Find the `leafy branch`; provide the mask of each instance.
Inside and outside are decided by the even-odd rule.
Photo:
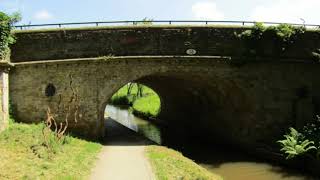
[[[293,128],[291,126],[290,130],[290,134],[284,135],[285,138],[286,139],[277,141],[283,147],[279,150],[286,154],[286,159],[291,159],[299,155],[301,155],[313,149],[317,149],[314,145],[313,147],[314,142],[307,139],[303,140],[303,135]]]
[[[294,26],[287,24],[281,24],[277,26],[272,26],[266,27],[261,23],[255,23],[255,25],[250,29],[243,32],[239,34],[236,34],[237,37],[245,42],[246,48],[246,52],[244,52],[248,55],[255,55],[260,54],[263,49],[264,48],[259,47],[262,43],[263,45],[263,40],[272,40],[275,46],[277,51],[279,52],[283,52],[292,44],[297,40],[300,35],[304,33],[306,29],[303,26],[299,27]]]
[[[0,11],[0,60],[4,60],[9,53],[9,45],[15,43],[15,38],[12,34],[11,31],[14,23],[15,23],[21,20],[21,16],[19,13],[15,13],[10,16],[10,15],[5,14],[5,13]]]

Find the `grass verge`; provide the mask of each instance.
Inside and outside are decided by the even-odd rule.
[[[139,116],[139,115],[145,117],[155,117],[159,114],[160,108],[160,99],[158,95],[156,94],[152,94],[145,96],[138,99],[134,101],[133,106],[132,104],[133,113]]]
[[[42,153],[36,152],[35,147],[39,146],[43,141],[42,131],[43,125],[41,124],[27,124],[11,123],[8,129],[0,134],[0,179],[85,179],[89,176],[91,168],[94,164],[96,157],[102,146],[100,144],[86,141],[71,137],[68,137],[68,143],[63,146],[60,151],[57,152],[49,158],[46,156],[41,156]]]
[[[185,157],[180,153],[171,149],[161,146],[146,146],[146,153],[157,179],[160,180],[175,180],[179,179],[188,180],[223,180],[220,176],[214,174],[201,167],[191,160]]]

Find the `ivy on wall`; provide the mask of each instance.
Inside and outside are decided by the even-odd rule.
[[[244,41],[246,48],[244,55],[256,55],[263,54],[264,50],[260,47],[264,47],[265,43],[272,42],[274,49],[274,53],[280,54],[283,52],[301,36],[306,30],[306,28],[302,26],[297,27],[287,24],[281,24],[277,26],[271,26],[267,27],[262,24],[264,23],[256,23],[252,28],[241,33],[237,34],[238,38]]]
[[[9,51],[9,45],[14,43],[15,42],[15,38],[14,37],[11,33],[12,27],[13,24],[19,21],[20,21],[21,17],[19,13],[15,13],[10,16],[0,11],[0,60],[3,60],[8,55]]]

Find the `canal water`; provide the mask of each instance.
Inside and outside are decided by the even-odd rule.
[[[235,149],[223,148],[224,147],[197,146],[197,149],[187,150],[186,152],[182,152],[183,154],[196,162],[201,166],[212,172],[221,176],[226,180],[317,180],[314,178],[310,178],[293,171],[265,162],[258,161],[257,159],[240,152]],[[107,105],[105,113],[105,116],[113,119],[125,126],[143,135],[158,144],[161,144],[161,133],[157,126],[147,121],[135,116],[129,111],[127,109],[123,109],[111,105]]]

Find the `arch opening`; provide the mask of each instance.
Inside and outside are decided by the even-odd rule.
[[[155,123],[155,120],[158,116],[161,111],[161,101],[159,95],[151,88],[141,83],[135,82],[129,82],[116,91],[109,100],[105,108],[104,115],[105,122],[106,136],[108,137],[109,134],[117,134],[115,129],[122,129],[125,127],[132,130],[154,142],[161,145],[161,134],[159,129]],[[118,135],[126,137],[128,142],[130,139],[133,135],[124,131]],[[117,127],[113,129],[111,127]]]
[[[153,90],[158,95],[161,108],[156,115],[146,114],[140,114],[134,110],[137,106],[134,105],[132,96],[126,97],[120,96],[121,92],[127,92],[130,82],[119,88],[107,102],[105,107],[108,112],[109,105],[124,105],[131,112],[141,118],[145,118],[157,127],[161,137],[161,143],[170,146],[182,146],[195,143],[206,142],[204,143],[219,141],[227,142],[231,144],[236,142],[240,144],[242,140],[251,141],[247,139],[249,131],[246,127],[249,123],[248,114],[252,110],[252,106],[243,92],[236,82],[228,80],[223,80],[216,77],[201,76],[193,74],[188,74],[168,73],[166,74],[155,74],[142,77],[133,81],[135,83],[141,84]]]

